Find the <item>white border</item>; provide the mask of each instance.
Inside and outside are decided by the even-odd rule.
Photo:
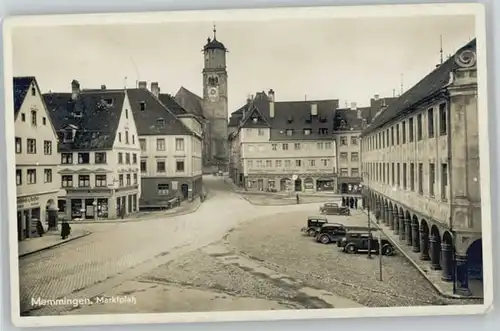
[[[4,68],[5,100],[5,122],[7,166],[7,178],[9,187],[15,188],[14,173],[15,166],[14,139],[13,112],[8,109],[13,109],[12,78],[12,48],[11,31],[17,27],[31,27],[77,25],[147,24],[171,22],[206,21],[254,21],[300,19],[384,17],[403,17],[422,15],[474,15],[476,19],[476,32],[478,64],[478,100],[482,217],[482,227],[484,290],[484,305],[442,306],[409,307],[297,310],[269,311],[242,311],[198,313],[126,314],[49,316],[21,317],[19,303],[19,272],[16,227],[9,223],[9,228],[12,322],[19,327],[129,324],[243,321],[313,319],[361,317],[371,317],[478,314],[487,312],[492,308],[493,300],[492,245],[491,239],[490,162],[489,154],[488,115],[486,61],[486,31],[484,5],[475,3],[461,4],[448,4],[437,4],[309,7],[299,8],[250,9],[135,13],[49,15],[11,17],[4,20]],[[16,219],[16,196],[13,188],[8,196],[10,220]]]

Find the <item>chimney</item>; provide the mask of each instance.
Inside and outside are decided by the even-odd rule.
[[[72,100],[76,100],[78,97],[80,93],[80,85],[78,81],[77,80],[73,80],[71,83],[72,91],[72,97],[71,95]]]
[[[316,103],[312,103],[311,106],[310,112],[311,116],[317,116],[318,114],[317,109],[317,105]]]
[[[152,82],[151,85],[151,92],[155,97],[159,97],[159,86],[158,82]]]
[[[272,102],[276,101],[275,100],[275,93],[273,89],[270,89],[268,92],[269,101]]]
[[[379,98],[379,94],[375,94],[374,97],[375,100],[378,100]]]
[[[357,109],[357,105],[356,102],[351,102],[351,110],[356,110]]]
[[[270,118],[274,118],[275,116],[275,95],[273,89],[271,89],[268,91],[269,105],[269,116]]]
[[[145,81],[139,81],[138,84],[138,88],[141,89],[147,89],[147,82]]]
[[[361,109],[358,108],[357,111],[357,117],[358,119],[362,119],[363,118]]]
[[[106,90],[106,85],[101,85],[101,90]]]

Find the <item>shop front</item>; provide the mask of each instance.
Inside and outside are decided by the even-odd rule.
[[[361,186],[362,178],[360,177],[339,177],[338,180],[338,189],[341,194],[361,194]]]
[[[38,237],[37,228],[37,222],[41,221],[44,226],[44,229],[47,230],[50,216],[54,213],[55,203],[57,200],[57,192],[52,193],[17,197],[17,219],[18,241],[21,241],[28,238]]]
[[[335,179],[331,178],[318,178],[316,181],[316,190],[319,192],[330,192],[332,193],[336,191],[336,188]]]

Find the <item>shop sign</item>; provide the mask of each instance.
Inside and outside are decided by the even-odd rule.
[[[17,209],[31,208],[40,207],[39,196],[31,196],[29,197],[23,197],[17,198]]]

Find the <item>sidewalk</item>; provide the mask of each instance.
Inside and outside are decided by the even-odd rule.
[[[373,226],[379,228],[381,231],[393,244],[414,266],[431,284],[442,296],[454,299],[482,299],[482,297],[476,296],[464,296],[453,293],[453,283],[441,280],[442,270],[432,270],[429,261],[424,261],[420,260],[420,253],[416,253],[412,251],[412,246],[408,246],[406,242],[402,242],[396,234],[387,226],[381,222],[378,225],[375,218],[370,212],[371,221]],[[363,210],[365,216],[367,211]]]
[[[62,240],[60,235],[60,231],[53,231],[47,232],[41,237],[28,238],[18,243],[18,254],[20,258],[34,253],[52,248],[72,241],[86,236],[91,234],[91,232],[83,230],[73,230],[68,238],[64,240]]]
[[[140,211],[134,214],[129,215],[123,219],[119,218],[113,219],[94,219],[78,220],[68,221],[68,223],[73,224],[85,224],[114,223],[135,222],[152,219],[179,216],[185,215],[196,211],[200,207],[201,203],[199,198],[195,198],[192,202],[184,202],[178,207],[166,210],[152,211]]]

